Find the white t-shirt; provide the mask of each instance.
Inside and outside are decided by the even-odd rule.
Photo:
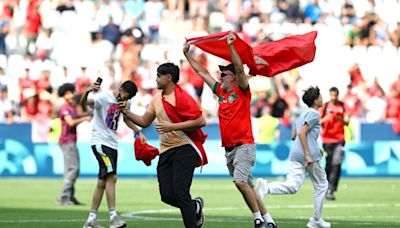
[[[92,133],[91,144],[94,145],[100,144],[105,145],[113,149],[117,150],[118,145],[117,138],[117,133],[118,123],[122,116],[119,110],[116,98],[112,92],[108,91],[109,92],[99,92],[93,96],[94,104],[93,109],[93,128]]]

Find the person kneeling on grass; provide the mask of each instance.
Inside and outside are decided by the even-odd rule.
[[[320,122],[321,116],[317,110],[322,106],[322,99],[318,87],[309,87],[304,93],[302,99],[309,108],[303,112],[297,120],[292,133],[292,138],[294,142],[289,154],[290,166],[290,170],[285,182],[277,182],[269,183],[265,180],[260,178],[256,180],[255,188],[260,197],[264,197],[267,195],[292,194],[296,193],[300,188],[305,178],[306,173],[308,173],[314,186],[314,212],[307,225],[310,228],[318,227],[327,228],[331,227],[330,223],[323,220],[322,217],[323,203],[328,187],[328,183],[325,171],[321,164],[321,159],[323,154],[318,145],[317,141],[321,126]]]

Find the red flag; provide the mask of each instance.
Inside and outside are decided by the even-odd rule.
[[[136,138],[134,144],[134,152],[136,159],[137,160],[141,160],[148,166],[152,165],[151,164],[151,161],[157,156],[159,155],[159,151],[157,148],[150,145],[146,143],[142,143],[139,138]]]
[[[314,43],[317,35],[317,31],[313,31],[302,35],[297,35],[289,36],[285,38],[275,41],[268,43],[264,43],[260,45],[253,48],[253,54],[254,52],[257,68],[257,74],[261,75],[270,76],[270,77],[282,72],[298,67],[313,61],[315,56],[316,47]],[[264,65],[266,61],[268,65]]]
[[[200,37],[191,38],[187,40],[188,44],[193,44],[195,45],[204,51],[217,56],[226,60],[232,62],[231,56],[226,39],[230,32],[231,31],[226,31],[228,32],[223,32]],[[256,74],[256,66],[253,53],[252,48],[237,35],[234,43],[234,47],[237,52],[240,56],[243,63],[249,67],[251,76]]]
[[[262,44],[253,48],[252,48],[237,35],[234,45],[235,49],[239,55],[243,63],[247,65],[250,70],[249,75],[261,75],[270,77],[282,72],[298,67],[310,62],[314,60],[316,48],[314,42],[317,35],[317,31],[313,31],[306,34],[290,36],[276,41]],[[231,57],[226,40],[227,37],[230,31],[210,35],[188,39],[188,43],[195,45],[204,51],[222,58],[231,62]]]
[[[162,101],[165,110],[169,118],[175,123],[196,119],[202,116],[202,113],[196,102],[188,93],[183,90],[180,86],[176,85],[174,90],[176,103],[174,107],[163,98]],[[200,158],[196,162],[196,166],[206,165],[208,162],[207,156],[205,151],[203,145],[207,136],[201,129],[197,129],[190,131],[184,131],[189,141],[194,148],[197,152]]]

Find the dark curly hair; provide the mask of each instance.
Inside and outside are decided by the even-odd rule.
[[[63,97],[65,94],[65,93],[69,91],[73,93],[75,92],[75,85],[70,83],[66,83],[62,85],[58,88],[58,95],[59,97]]]
[[[317,86],[315,87],[310,86],[307,90],[305,90],[303,95],[302,98],[303,102],[309,107],[311,107],[316,99],[318,99],[320,95],[320,90]]]

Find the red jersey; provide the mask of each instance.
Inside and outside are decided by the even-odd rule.
[[[322,124],[322,136],[323,142],[324,144],[335,143],[344,141],[344,124],[340,121],[335,119],[340,116],[343,120],[346,113],[345,112],[345,105],[341,102],[336,103],[338,104],[331,103],[333,102],[327,102],[321,109],[321,118],[324,118],[325,116],[329,116],[329,120],[328,120]]]
[[[388,97],[387,99],[388,103],[387,101],[386,115],[386,119],[397,119],[399,118],[400,108],[400,98],[398,97]]]
[[[343,97],[342,102],[345,104],[346,110],[350,116],[355,117],[360,117],[361,113],[362,104],[360,99],[354,94],[348,93]]]
[[[252,128],[250,114],[250,109],[251,95],[250,88],[243,90],[237,85],[230,93],[225,93],[221,86],[218,82],[214,85],[213,91],[218,97],[219,108],[218,110],[220,129],[222,142],[222,146],[226,147],[230,147],[234,146],[238,144],[254,144],[254,140],[252,132]]]

